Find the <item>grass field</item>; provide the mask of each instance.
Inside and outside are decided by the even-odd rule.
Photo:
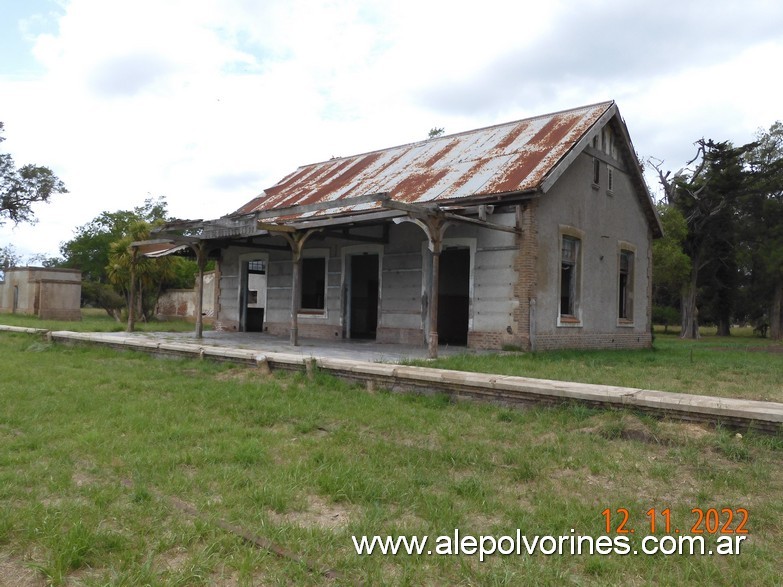
[[[697,341],[683,341],[674,334],[665,334],[659,326],[653,349],[624,351],[557,351],[542,353],[505,352],[494,355],[457,355],[435,361],[411,361],[411,363],[456,370],[486,372],[549,379],[621,386],[705,395],[783,402],[783,344],[755,336],[750,328],[734,328],[732,337],[716,337],[714,328],[702,327],[703,337]],[[100,310],[83,310],[82,322],[62,322],[42,321],[30,316],[0,314],[0,324],[61,330],[92,331],[123,331],[126,325],[116,322]],[[174,320],[165,322],[138,323],[136,328],[141,331],[192,331],[195,325],[184,321]]]
[[[82,321],[42,320],[35,316],[15,314],[0,313],[0,324],[30,328],[38,328],[50,330],[64,330],[84,332],[117,332],[124,331],[127,326],[127,322],[118,322],[107,314],[104,310],[92,308],[82,308]],[[190,331],[194,330],[194,323],[181,320],[171,320],[169,321],[155,321],[147,323],[140,321],[136,322],[135,329],[141,331],[171,331],[175,332]]]
[[[623,351],[556,351],[541,353],[502,353],[495,355],[459,355],[441,359],[427,365],[441,368],[620,386],[705,395],[783,402],[783,344],[753,336],[749,329],[738,329],[732,337],[718,337],[709,329],[705,328],[703,337],[697,341],[683,341],[673,334],[656,333],[654,349]]]
[[[576,406],[518,411],[428,397],[365,392],[325,376],[263,375],[254,369],[200,361],[170,360],[100,348],[51,345],[31,336],[0,333],[3,370],[0,388],[0,585],[272,585],[276,584],[459,585],[666,585],[674,584],[779,585],[783,545],[783,439],[653,420],[628,413],[594,411]],[[629,509],[632,545],[649,526],[645,511],[670,509],[672,524],[687,533],[696,520],[692,508],[747,508],[749,536],[738,556],[678,555],[493,555],[480,563],[478,556],[356,555],[351,535],[453,535],[455,527],[464,535],[577,535],[605,535],[603,510]],[[221,521],[263,538],[311,562],[317,570],[253,546],[221,526]],[[334,569],[341,578],[327,580],[317,569]]]

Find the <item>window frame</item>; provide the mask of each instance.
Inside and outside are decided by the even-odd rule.
[[[266,275],[267,271],[267,266],[268,264],[266,259],[257,259],[255,258],[247,261],[247,272],[250,274],[257,274]]]
[[[623,242],[618,243],[617,264],[617,288],[616,286],[617,300],[615,310],[617,321],[617,325],[623,327],[633,326],[635,322],[635,306],[634,302],[636,269],[636,247],[629,243]],[[628,265],[625,271],[623,269],[623,258],[628,259]]]
[[[311,249],[302,252],[301,267],[301,272],[300,297],[298,307],[298,314],[308,316],[326,316],[327,312],[328,294],[328,273],[329,257],[328,250],[324,249]],[[319,260],[323,261],[323,284],[322,299],[323,307],[306,307],[304,303],[306,292],[305,284],[306,282],[306,265],[314,260]]]
[[[557,322],[557,327],[582,327],[582,309],[581,305],[584,251],[584,232],[573,227],[561,226],[559,233],[558,265]],[[563,313],[563,285],[564,245],[566,240],[576,241],[573,264],[573,273],[570,284],[571,294],[570,309],[572,313]]]

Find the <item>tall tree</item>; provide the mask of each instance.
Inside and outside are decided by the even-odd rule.
[[[658,203],[657,208],[663,229],[663,237],[653,241],[653,293],[654,313],[658,314],[654,319],[666,324],[668,330],[669,324],[676,324],[679,320],[680,295],[688,280],[690,274],[691,260],[684,251],[684,244],[688,234],[688,229],[686,221],[679,209],[674,206],[663,203]]]
[[[752,145],[735,148],[730,142],[716,142],[703,139],[697,142],[697,156],[681,171],[672,177],[670,172],[664,173],[656,166],[666,199],[666,205],[676,207],[684,217],[688,230],[682,249],[690,260],[690,273],[681,290],[681,338],[699,338],[699,287],[710,281],[711,303],[721,335],[729,334],[737,269],[736,248],[737,231],[736,214],[741,199],[747,191],[747,176],[744,157]]]
[[[759,323],[769,323],[770,337],[779,340],[783,337],[783,123],[778,121],[772,125],[768,131],[759,131],[756,143],[748,155],[748,161],[752,174],[751,192],[742,210],[745,232],[744,236],[747,268],[752,277],[749,288],[751,297],[759,301],[755,314]]]
[[[127,305],[130,280],[128,248],[131,242],[147,238],[151,227],[168,219],[167,206],[164,198],[145,200],[144,204],[133,209],[102,213],[90,222],[78,228],[73,239],[61,245],[62,266],[81,269],[83,276],[82,292],[84,302],[103,308],[110,315],[119,321],[121,308]],[[160,259],[141,259],[137,285],[142,294],[139,298],[143,305],[138,308],[138,314],[147,320],[151,317],[160,292],[167,288],[188,288],[193,286],[197,267],[194,261],[180,257]]]
[[[136,314],[146,321],[152,318],[158,299],[164,288],[173,285],[177,277],[177,267],[187,261],[180,257],[147,258],[143,257],[134,258],[130,246],[132,242],[149,239],[151,226],[148,222],[140,221],[131,226],[125,236],[111,244],[107,272],[109,280],[125,297],[128,307],[131,302],[131,279],[135,281],[134,285],[136,294],[134,301]],[[135,267],[131,271],[131,265],[135,263]]]
[[[51,196],[56,193],[66,193],[67,191],[62,181],[47,167],[30,164],[17,168],[11,155],[6,153],[0,153],[0,225],[9,219],[16,224],[22,222],[35,222],[33,204],[40,202],[48,202]],[[6,140],[2,135],[4,126],[0,121],[0,142]]]
[[[113,212],[103,212],[88,223],[76,229],[74,238],[62,244],[59,250],[64,259],[63,267],[81,269],[84,281],[109,283],[107,270],[111,245],[129,234],[139,222],[153,223],[166,220],[167,214],[167,205],[164,197],[155,199],[146,199],[142,205],[129,210],[121,210]]]
[[[0,282],[4,278],[5,272],[14,267],[18,266],[21,262],[21,257],[17,252],[13,245],[8,245],[0,248]]]

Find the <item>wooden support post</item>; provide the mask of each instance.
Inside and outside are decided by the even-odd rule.
[[[430,302],[429,309],[430,313],[429,322],[428,353],[429,358],[437,358],[438,354],[438,311],[440,260],[441,247],[439,242],[438,246],[432,250],[431,278],[432,282],[430,290]]]
[[[302,252],[307,239],[313,234],[320,231],[320,228],[303,231],[281,231],[280,234],[287,240],[292,251],[292,290],[291,311],[290,342],[292,346],[298,346],[298,315],[301,304],[302,257]]]
[[[301,282],[302,266],[301,251],[293,250],[292,268],[293,272],[292,279],[291,321],[290,328],[290,344],[294,346],[298,346],[298,315],[301,302]]]
[[[439,216],[431,216],[426,222],[427,233],[429,240],[429,248],[431,252],[431,285],[430,290],[428,352],[428,356],[433,359],[438,357],[438,345],[439,341],[438,328],[440,257],[442,250],[443,236],[449,223]]]
[[[136,266],[138,255],[138,248],[131,246],[131,253],[130,276],[130,281],[128,305],[128,319],[126,331],[129,332],[134,332],[135,326],[136,285]]]
[[[410,216],[404,219],[395,219],[395,223],[409,221],[419,226],[426,233],[428,240],[428,247],[431,253],[431,267],[429,297],[429,314],[428,319],[429,325],[427,336],[428,354],[429,358],[438,358],[438,306],[439,288],[440,256],[442,249],[443,238],[446,228],[452,223],[447,215],[437,212],[429,212],[425,218]],[[411,206],[406,204],[404,210]],[[402,204],[394,203],[395,207]]]
[[[206,260],[206,252],[203,240],[193,247],[196,253],[198,269],[198,292],[196,302],[196,306],[195,339],[203,339],[203,298],[204,276],[204,271]]]

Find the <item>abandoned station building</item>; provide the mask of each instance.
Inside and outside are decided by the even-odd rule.
[[[215,328],[236,331],[260,331],[289,336],[295,345],[299,336],[326,339],[373,339],[380,342],[428,345],[434,357],[438,343],[490,349],[620,348],[645,347],[651,344],[651,260],[653,239],[661,235],[661,227],[625,124],[612,101],[371,152],[302,166],[232,214],[216,220],[171,223],[156,242],[196,250],[200,259],[218,258],[218,284]]]

